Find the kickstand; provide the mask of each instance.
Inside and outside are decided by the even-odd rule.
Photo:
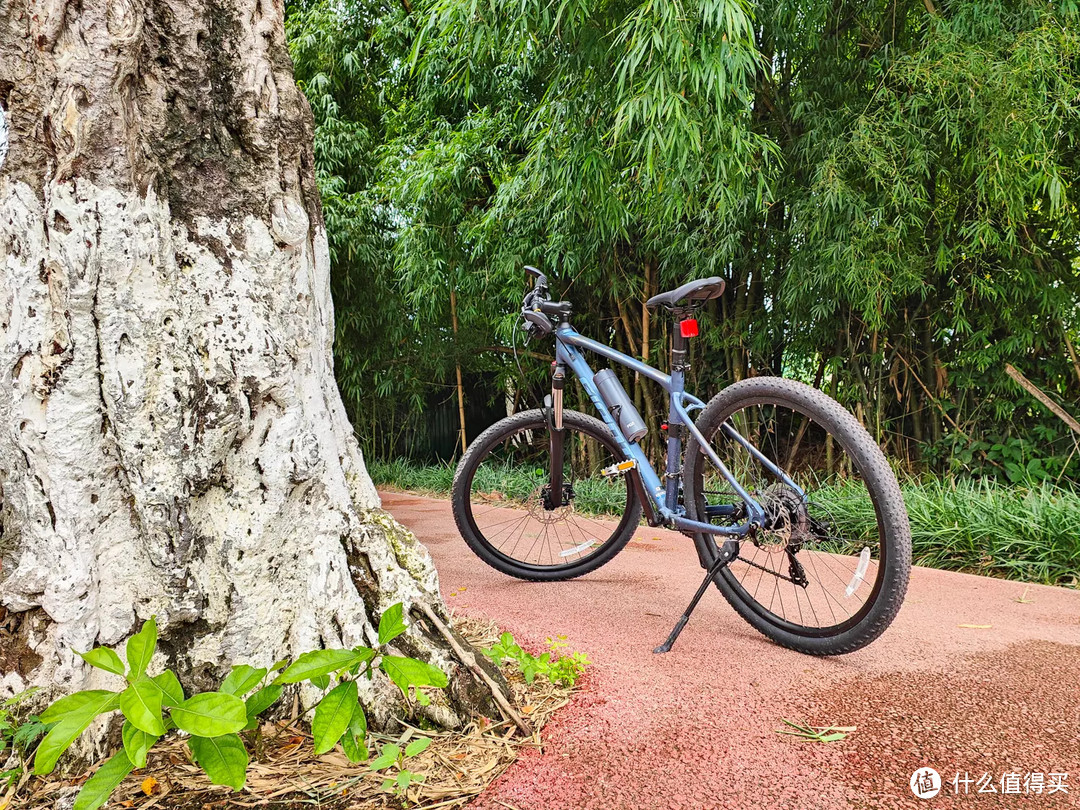
[[[738,554],[739,544],[737,540],[728,540],[724,544],[712,566],[707,571],[705,577],[692,599],[689,605],[680,618],[665,642],[652,651],[657,654],[666,653],[670,651],[674,643],[686,625],[690,617],[709,585],[724,567],[728,565]]]

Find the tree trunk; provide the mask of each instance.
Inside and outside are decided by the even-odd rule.
[[[10,151],[0,173],[0,317],[2,534],[0,540],[0,697],[34,684],[53,684],[65,691],[95,686],[109,676],[90,671],[72,651],[120,643],[154,614],[163,632],[157,667],[169,664],[190,687],[212,688],[234,661],[262,665],[315,648],[372,644],[380,612],[400,600],[413,622],[399,649],[432,661],[452,674],[447,703],[429,710],[436,721],[452,725],[474,711],[492,713],[491,695],[481,676],[464,667],[424,607],[445,618],[432,561],[425,549],[381,508],[334,382],[331,352],[333,321],[326,234],[314,178],[311,113],[294,80],[285,41],[281,0],[12,0],[0,16],[0,100],[10,124]],[[387,681],[377,681],[363,698],[377,724],[387,724],[401,697]]]

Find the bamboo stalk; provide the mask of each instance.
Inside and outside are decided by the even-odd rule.
[[[1006,364],[1005,371],[1011,378],[1067,425],[1072,430],[1080,436],[1080,423],[1050,398],[1051,397],[1036,386],[1017,369],[1010,364]]]
[[[1061,323],[1062,331],[1068,352],[1072,362],[1074,370],[1076,374],[1078,382],[1080,382],[1080,360],[1074,345],[1063,323]]]
[[[463,454],[467,447],[465,416],[463,400],[463,386],[460,362],[455,361],[455,367],[458,405],[460,428],[460,445]],[[458,333],[458,323],[455,286],[451,284],[450,295],[453,333],[455,337],[455,344]]]
[[[621,301],[616,300],[617,309],[630,350],[631,356],[638,356],[638,348],[633,336],[629,316]]]

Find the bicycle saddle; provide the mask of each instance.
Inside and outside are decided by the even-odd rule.
[[[669,310],[675,308],[682,302],[693,305],[701,304],[709,300],[719,297],[724,291],[726,285],[724,280],[719,277],[710,277],[705,279],[690,281],[672,290],[658,294],[648,299],[646,306],[651,309],[662,306]]]

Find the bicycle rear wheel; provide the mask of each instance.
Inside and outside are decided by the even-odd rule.
[[[761,632],[781,645],[811,654],[826,655],[853,652],[879,637],[897,614],[906,591],[911,563],[910,525],[896,479],[878,445],[854,417],[824,393],[795,381],[765,377],[739,381],[713,398],[695,423],[712,449],[766,512],[764,527],[742,541],[739,555],[716,579],[717,586],[740,615]],[[695,440],[688,445],[685,474],[687,516],[719,525],[736,525],[746,520],[743,502],[705,456],[702,447]],[[773,472],[724,429],[728,424],[804,491],[804,496]],[[717,535],[701,533],[694,535],[703,564],[717,558]]]
[[[452,494],[453,512],[458,528],[471,549],[485,562],[501,572],[523,579],[548,581],[574,578],[599,568],[617,554],[630,539],[640,520],[641,506],[629,476],[601,477],[600,471],[624,459],[605,424],[577,411],[564,410],[563,504],[554,509],[544,508],[550,474],[550,429],[545,411],[531,409],[499,421],[477,437],[463,456],[456,471]]]

